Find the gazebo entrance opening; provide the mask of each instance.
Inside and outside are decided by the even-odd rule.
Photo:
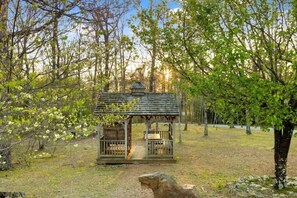
[[[158,158],[173,158],[173,133],[171,124],[165,119],[161,120],[160,118],[153,118],[145,125],[137,123],[133,125],[132,130],[132,149],[127,159],[137,159]],[[147,139],[146,136],[146,126],[148,128]],[[147,145],[147,151],[146,150],[146,143]]]

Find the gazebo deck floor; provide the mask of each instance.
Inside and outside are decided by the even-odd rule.
[[[129,160],[133,159],[137,160],[141,159],[145,159],[146,155],[145,150],[145,141],[135,141],[135,142],[132,146],[132,148],[129,156],[128,157]]]

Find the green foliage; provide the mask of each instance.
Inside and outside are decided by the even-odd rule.
[[[55,5],[50,5],[39,3],[33,5],[25,1],[19,1],[15,4],[9,3],[2,6],[0,29],[0,141],[6,141],[14,144],[28,144],[23,157],[30,161],[36,150],[56,144],[61,141],[67,141],[82,136],[87,136],[95,130],[95,126],[101,121],[93,116],[93,109],[95,105],[98,92],[109,79],[108,75],[103,75],[103,65],[101,40],[103,32],[99,32],[98,37],[94,39],[89,27],[84,27],[83,22],[92,11],[80,11],[84,16],[72,10],[88,6],[80,2],[72,3],[67,0],[55,1]],[[119,22],[126,9],[126,2],[116,3],[112,4],[118,6],[118,10],[123,13],[116,17],[110,15],[106,16],[108,22],[114,20],[108,29],[114,31],[120,31]],[[120,42],[128,50],[132,51],[133,41],[124,36]],[[113,52],[117,46],[113,46],[116,39],[112,38],[108,46]],[[128,65],[128,58],[123,58],[123,64]],[[112,5],[105,5],[113,11]],[[99,24],[93,23],[89,26],[94,26]],[[72,13],[66,17],[66,13]],[[107,119],[110,123],[112,118]]]
[[[273,126],[280,129],[286,120],[296,124],[297,107],[296,96],[296,77],[297,71],[295,66],[296,58],[295,38],[297,34],[296,21],[293,14],[295,6],[286,1],[269,1],[265,0],[257,1],[218,1],[214,0],[206,1],[195,1],[189,0],[182,2],[182,9],[171,14],[171,22],[162,30],[163,40],[164,60],[169,63],[188,81],[187,92],[196,95],[203,95],[208,102],[209,107],[229,123],[239,118],[243,125],[247,122],[267,128]]]
[[[37,88],[47,83],[47,78],[41,76],[37,77],[32,73],[29,80],[22,79],[9,81],[1,87],[0,93],[4,93],[8,87],[11,91],[5,94],[0,103],[0,140],[11,141],[18,143],[30,140],[27,145],[26,152],[22,153],[18,158],[29,166],[32,159],[39,156],[37,150],[48,146],[53,147],[60,141],[64,141],[68,142],[74,138],[78,138],[82,136],[88,136],[95,131],[96,126],[101,123],[109,125],[126,117],[122,115],[103,115],[100,119],[93,116],[93,108],[95,104],[92,103],[91,89],[85,84],[76,85],[76,78],[68,78],[41,89]],[[123,112],[131,110],[137,102],[137,100],[117,105],[113,104],[108,108],[115,112],[119,111]],[[54,148],[50,154],[56,150]]]
[[[164,21],[166,15],[169,11],[169,10],[166,6],[168,1],[164,0],[159,2],[155,4],[154,4],[153,0],[149,0],[150,6],[150,8],[142,8],[138,10],[135,16],[133,16],[129,22],[129,24],[133,32],[140,40],[143,45],[152,53],[151,51],[156,49],[153,48],[159,47],[158,43],[161,42],[161,29],[160,27]]]
[[[133,100],[126,103],[116,104],[111,104],[106,107],[106,110],[107,108],[109,112],[113,112],[115,113],[106,114],[102,114],[98,122],[99,123],[103,125],[112,125],[116,122],[119,122],[127,118],[129,116],[125,115],[125,112],[128,112],[134,109],[136,105],[139,101],[139,99],[133,99]]]
[[[0,140],[11,141],[16,143],[24,141],[33,140],[28,142],[27,149],[23,156],[18,157],[25,159],[26,163],[30,165],[30,160],[34,155],[36,148],[36,142],[39,142],[39,147],[42,148],[48,145],[55,145],[57,141],[67,141],[82,136],[87,136],[94,131],[97,123],[97,118],[93,117],[92,111],[91,91],[86,88],[75,86],[75,79],[68,78],[68,80],[60,81],[56,84],[54,83],[47,87],[42,89],[37,88],[47,82],[47,79],[41,76],[37,77],[33,73],[29,76],[33,78],[28,80],[23,79],[19,80],[13,80],[4,84],[1,88],[0,93],[4,93],[8,87],[11,90],[1,98],[0,107]]]

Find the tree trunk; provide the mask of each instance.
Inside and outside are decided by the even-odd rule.
[[[149,92],[155,92],[154,79],[155,64],[156,54],[156,50],[155,48],[157,47],[153,46],[152,59],[151,67],[151,71],[149,81]]]
[[[204,115],[204,136],[207,137],[208,135],[208,125],[207,116],[208,118],[207,113],[207,108],[205,102],[206,101],[203,101],[203,105]]]
[[[97,99],[97,88],[96,90],[97,84],[97,80],[98,64],[98,55],[96,55],[95,58],[94,71],[93,84],[92,93],[93,91],[92,96],[92,101],[95,103],[93,104],[97,103],[95,102]]]
[[[11,144],[10,141],[4,140],[0,140],[0,171],[2,171],[7,170],[11,168],[11,146],[10,148]]]
[[[192,100],[189,106],[190,107],[189,110],[190,119],[190,123],[193,123],[193,100]]]
[[[183,94],[184,98],[184,113],[185,111],[184,122],[185,122],[184,131],[187,131],[188,123],[188,118],[187,109],[188,111],[187,104],[187,98],[185,94]]]
[[[252,134],[251,131],[251,124],[250,126],[251,122],[249,112],[250,111],[246,110],[246,133],[247,135],[251,135]]]
[[[119,82],[118,75],[119,71],[118,64],[118,56],[117,58],[118,54],[118,50],[116,46],[115,48],[114,55],[114,61],[113,59],[114,63],[114,70],[113,68],[114,72],[114,83],[115,91],[118,92],[119,90]]]
[[[180,116],[178,119],[179,123],[178,122],[179,132],[179,142],[181,145],[182,141],[182,137],[181,126],[181,119]]]
[[[10,66],[8,44],[8,41],[6,29],[7,24],[8,8],[9,0],[0,0],[0,53],[0,69],[4,71],[6,70],[5,67]],[[5,170],[11,168],[11,142],[5,138],[3,134],[0,133],[0,171]],[[5,92],[4,88],[0,94],[2,94],[2,98],[5,98],[6,94],[7,94],[11,91],[8,87]],[[7,81],[9,82],[11,79],[12,72],[11,67],[9,67],[9,73],[7,73]]]
[[[149,92],[156,92],[155,81],[154,77],[155,69],[155,64],[157,52],[156,33],[156,25],[154,21],[153,19],[152,21],[153,16],[151,15],[153,12],[153,1],[150,1],[150,12],[149,12],[151,16],[150,15],[151,20],[150,24],[152,29],[151,33],[152,35],[152,42],[153,40],[152,47],[151,57],[152,61],[151,64],[151,68],[149,80]]]
[[[59,25],[58,21],[58,17],[56,13],[54,13],[53,16],[53,21],[52,40],[51,44],[52,52],[52,65],[53,75],[53,79],[59,79],[60,77],[59,73],[60,63],[59,43],[58,38],[58,25]],[[56,10],[57,9],[59,8],[57,1],[54,6]]]
[[[121,89],[122,91],[120,92],[125,93],[126,87],[126,68],[124,68],[124,65],[121,72]]]
[[[109,51],[108,47],[109,41],[109,39],[106,35],[105,42],[105,52],[104,57],[105,55],[104,59],[105,61],[104,76],[106,77],[107,81],[104,87],[104,92],[108,92],[110,88],[110,78],[109,80],[110,75],[108,74],[110,74],[109,61]]]
[[[230,126],[230,128],[235,128],[235,125],[233,121]]]
[[[251,135],[252,134],[251,129],[251,127],[248,123],[246,126],[246,133],[247,135]]]
[[[284,124],[284,128],[281,130],[274,129],[275,143],[274,147],[275,151],[274,155],[275,165],[275,179],[274,188],[280,190],[278,189],[282,189],[286,187],[286,174],[287,158],[289,150],[291,140],[294,128],[294,125],[290,122],[285,120]]]
[[[104,92],[108,92],[110,88],[110,67],[109,63],[110,59],[110,35],[111,33],[109,29],[108,22],[108,18],[104,18],[104,24],[105,28],[103,30],[102,28],[100,29],[104,31],[103,37],[104,39],[104,58],[105,64],[104,71],[104,75],[107,80],[107,81],[104,87]]]

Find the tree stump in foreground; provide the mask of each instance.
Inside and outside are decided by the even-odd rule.
[[[142,186],[145,186],[152,189],[154,194],[154,197],[157,198],[161,197],[164,198],[198,198],[199,196],[197,191],[194,185],[188,185],[188,184],[180,186],[176,182],[172,177],[165,174],[161,172],[155,172],[155,173],[140,175],[139,180]]]

